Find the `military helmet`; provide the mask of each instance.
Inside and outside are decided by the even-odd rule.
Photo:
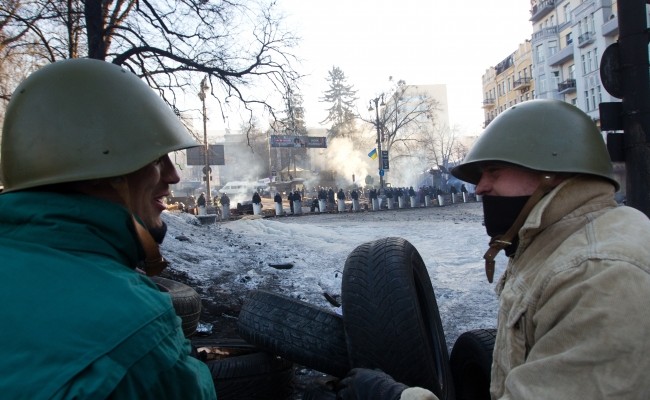
[[[540,171],[590,174],[606,178],[613,183],[618,191],[619,185],[613,178],[613,169],[605,142],[598,128],[589,116],[573,105],[559,100],[539,100],[526,101],[511,107],[495,118],[484,131],[478,140],[472,147],[462,163],[452,169],[452,176],[475,185],[479,182],[481,175],[481,164],[485,162],[505,162]]]
[[[7,108],[2,134],[1,151],[2,178],[6,192],[51,184],[120,176],[133,172],[170,152],[198,145],[171,109],[153,90],[134,74],[114,64],[93,59],[70,59],[50,64],[33,73],[16,88]]]

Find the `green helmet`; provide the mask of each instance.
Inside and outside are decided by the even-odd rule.
[[[590,174],[606,178],[614,184],[618,191],[619,185],[614,179],[612,166],[607,148],[601,133],[589,116],[571,104],[557,100],[530,100],[511,107],[501,114],[491,122],[471,149],[461,164],[452,169],[451,174],[461,180],[475,184],[481,179],[481,163],[498,161],[509,163],[540,171]]]
[[[168,105],[147,85],[135,75],[114,64],[92,59],[70,59],[50,64],[29,76],[14,92],[7,108],[2,135],[0,163],[5,192],[58,183],[121,176],[135,171],[169,152],[198,145]]]

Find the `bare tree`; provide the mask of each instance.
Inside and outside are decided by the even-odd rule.
[[[231,98],[244,107],[252,118],[254,108],[261,107],[274,116],[274,109],[267,96],[260,98],[252,89],[263,86],[281,93],[287,85],[294,85],[299,77],[290,64],[296,59],[290,52],[297,42],[297,38],[285,31],[274,0],[231,0],[219,1],[197,0],[33,0],[28,2],[19,0],[3,0],[0,4],[0,21],[5,22],[4,33],[9,47],[16,51],[30,47],[35,58],[50,62],[67,58],[86,57],[105,60],[127,68],[146,80],[151,87],[157,90],[170,105],[177,108],[182,92],[196,93],[198,82],[207,75],[210,83],[210,92],[218,100],[221,110]]]
[[[441,166],[445,169],[448,169],[458,161],[463,158],[468,149],[458,140],[458,131],[445,125],[432,124],[422,132],[418,139],[421,157],[426,160],[428,165]]]
[[[420,135],[429,125],[436,123],[435,112],[439,110],[439,103],[427,94],[419,91],[417,86],[407,85],[404,80],[398,80],[389,96],[382,95],[382,104],[379,110],[379,117],[373,119],[359,118],[371,124],[381,132],[382,149],[389,151],[390,160],[414,156],[418,148],[421,144]],[[371,100],[370,110],[375,106]]]

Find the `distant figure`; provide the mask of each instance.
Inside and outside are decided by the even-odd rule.
[[[227,207],[229,207],[230,203],[230,200],[227,194],[225,193],[223,194],[222,195],[220,201],[222,206]]]
[[[294,214],[294,209],[293,194],[290,190],[287,197],[290,206],[290,210],[291,214]]]
[[[255,192],[252,197],[252,202],[255,204],[260,204],[261,202],[261,198],[258,192]]]
[[[275,215],[278,216],[284,215],[283,214],[282,198],[279,192],[276,192],[274,197],[275,209]]]
[[[197,206],[198,210],[198,215],[206,215],[206,201],[205,194],[206,193],[202,192],[196,201]]]
[[[468,192],[465,185],[463,184],[461,184],[461,193],[466,193]]]
[[[302,207],[301,200],[302,202],[301,192],[297,189],[294,193],[293,198],[294,207],[294,211],[297,215],[302,213]]]
[[[335,194],[332,188],[331,187],[328,189],[327,196],[328,201],[330,208],[330,209],[334,209],[335,205]]]

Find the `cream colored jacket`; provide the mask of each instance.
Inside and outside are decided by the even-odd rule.
[[[532,211],[519,233],[520,244],[495,289],[500,298],[497,333],[492,368],[491,393],[493,399],[591,399],[650,399],[650,222],[644,214],[630,207],[617,206],[613,199],[613,185],[601,179],[582,176],[567,180],[542,199]]]

